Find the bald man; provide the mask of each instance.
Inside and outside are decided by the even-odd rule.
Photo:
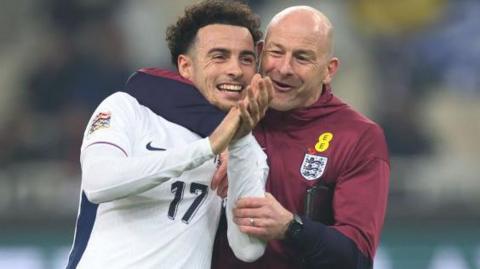
[[[244,263],[235,258],[228,247],[223,226],[219,227],[214,254],[214,268],[328,268],[332,269],[351,268],[372,268],[375,253],[384,221],[389,185],[389,160],[383,131],[378,125],[350,107],[333,94],[331,83],[339,65],[339,60],[333,56],[333,28],[328,18],[318,10],[304,6],[295,6],[282,11],[273,18],[268,26],[265,41],[258,46],[262,51],[260,67],[263,75],[271,78],[274,86],[273,99],[267,114],[255,130],[255,137],[267,153],[270,171],[266,187],[267,193],[266,198],[244,198],[237,201],[233,216],[241,231],[269,242],[264,256],[253,263]]]

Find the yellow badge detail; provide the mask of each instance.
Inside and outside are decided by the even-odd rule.
[[[315,150],[318,152],[323,152],[327,150],[330,144],[330,140],[331,142],[333,139],[333,134],[329,132],[324,132],[326,133],[323,133],[319,136],[318,141],[315,145]]]

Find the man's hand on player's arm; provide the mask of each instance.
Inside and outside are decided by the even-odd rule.
[[[266,197],[248,197],[239,199],[236,203],[236,208],[233,208],[234,222],[239,225],[240,231],[267,241],[274,239],[284,239],[289,224],[293,218],[293,214],[282,206],[270,193],[266,193]]]

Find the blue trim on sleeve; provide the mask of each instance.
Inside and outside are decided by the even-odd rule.
[[[125,92],[136,98],[139,103],[147,107],[167,120],[180,125],[199,135],[204,138],[210,135],[223,119],[226,113],[210,104],[196,88],[191,84],[166,76],[152,74],[141,71],[136,71],[128,80],[125,87]]]
[[[80,211],[77,221],[75,239],[73,247],[71,251],[66,269],[74,269],[78,264],[85,250],[89,240],[93,227],[96,217],[97,210],[98,208],[98,204],[91,203],[87,198],[84,192],[82,191]]]
[[[370,269],[374,266],[372,260],[363,254],[352,240],[333,228],[318,222],[302,217],[304,225],[303,229],[296,238],[286,243],[300,257],[305,268],[321,268],[352,269]]]

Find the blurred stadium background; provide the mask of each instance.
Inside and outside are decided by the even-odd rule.
[[[334,84],[334,91],[361,111],[380,123],[386,132],[391,158],[392,171],[389,208],[381,244],[374,269],[480,269],[480,144],[477,140],[480,134],[480,0],[345,0],[281,1],[251,0],[250,4],[261,16],[264,27],[273,14],[285,7],[296,4],[308,4],[323,11],[331,18],[336,29],[336,52],[342,63]],[[164,39],[165,29],[191,0],[162,1],[154,0],[3,0],[0,15],[0,268],[27,269],[63,268],[72,242],[78,203],[80,181],[79,152],[81,137],[88,118],[97,104],[106,96],[122,87],[130,73],[141,67],[152,66],[172,68]]]

